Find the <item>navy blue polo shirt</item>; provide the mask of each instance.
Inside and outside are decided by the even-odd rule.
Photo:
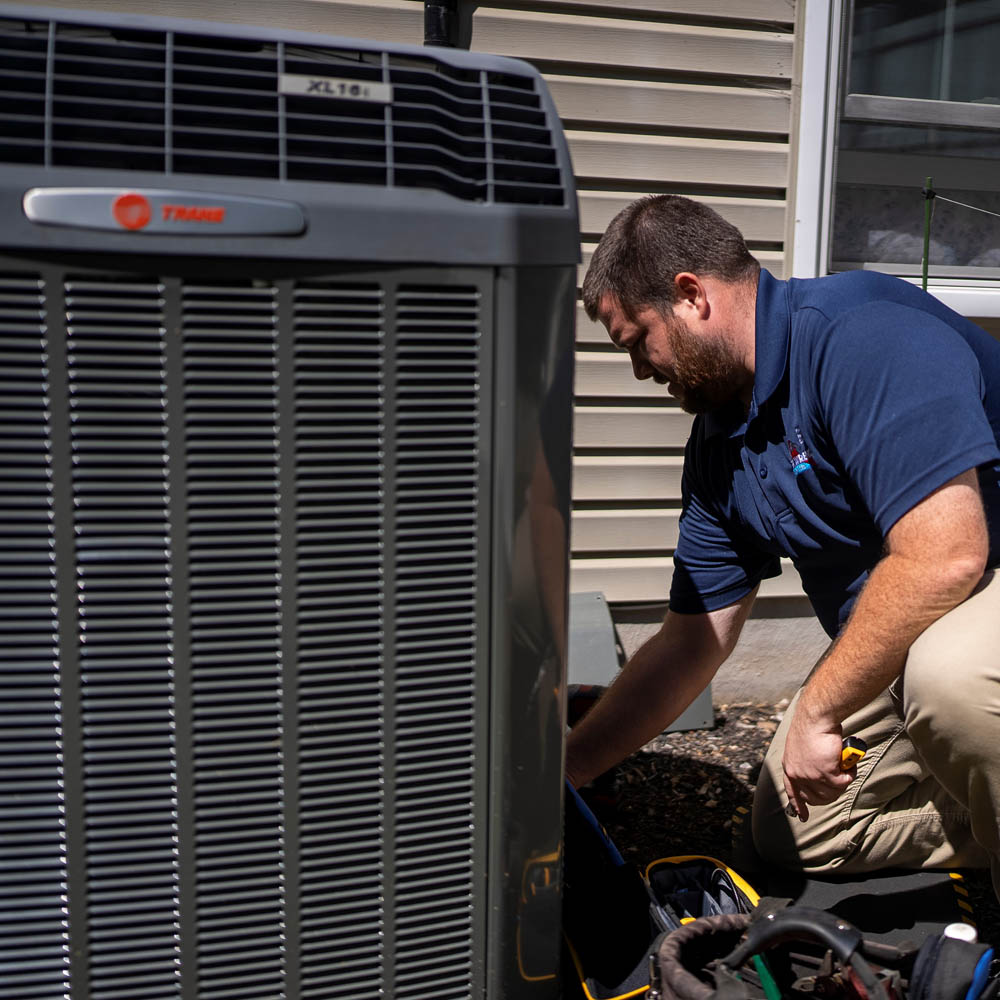
[[[934,490],[962,472],[977,466],[990,528],[990,566],[1000,561],[1000,342],[907,281],[872,272],[854,271],[816,279],[781,282],[762,270],[757,295],[755,380],[748,414],[740,404],[696,418],[685,454],[682,512],[670,601],[672,611],[693,614],[725,607],[746,595],[764,578],[779,574],[779,556],[791,557],[821,623],[831,637],[841,628],[894,523]]]

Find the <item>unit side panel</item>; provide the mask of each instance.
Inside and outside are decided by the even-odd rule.
[[[561,820],[565,678],[573,365],[572,303],[575,292],[573,268],[553,269],[503,269],[498,276],[496,308],[498,336],[494,354],[497,426],[494,435],[493,630],[491,720],[491,870],[509,872],[508,879],[490,884],[490,909],[498,924],[490,939],[490,989],[498,994],[549,999],[559,994]]]

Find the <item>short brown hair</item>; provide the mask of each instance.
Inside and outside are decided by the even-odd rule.
[[[595,320],[602,297],[610,293],[631,318],[640,307],[653,307],[665,315],[679,298],[672,279],[683,271],[712,276],[731,282],[756,282],[760,271],[759,262],[751,255],[739,230],[705,205],[684,197],[672,195],[657,195],[642,198],[630,204],[615,216],[597,246],[582,286],[583,303],[589,317]]]

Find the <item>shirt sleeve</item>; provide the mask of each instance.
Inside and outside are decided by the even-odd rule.
[[[928,313],[893,303],[866,304],[863,316],[856,314],[838,321],[823,342],[815,370],[821,418],[847,475],[855,485],[884,537],[898,519],[935,490],[959,474],[1000,456],[983,403],[985,383],[975,352],[956,330]]]
[[[720,511],[726,500],[713,502],[704,482],[700,482],[693,469],[696,464],[693,435],[686,450],[682,489],[682,508],[669,603],[670,610],[684,615],[713,611],[735,603],[752,591],[762,579],[780,575],[779,557],[746,544],[729,527],[730,520]]]

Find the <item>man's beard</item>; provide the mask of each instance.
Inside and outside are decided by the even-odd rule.
[[[745,372],[733,355],[729,345],[719,336],[710,340],[691,334],[681,321],[676,321],[671,330],[672,374],[678,400],[685,411],[692,414],[706,413],[726,405],[738,396]]]

